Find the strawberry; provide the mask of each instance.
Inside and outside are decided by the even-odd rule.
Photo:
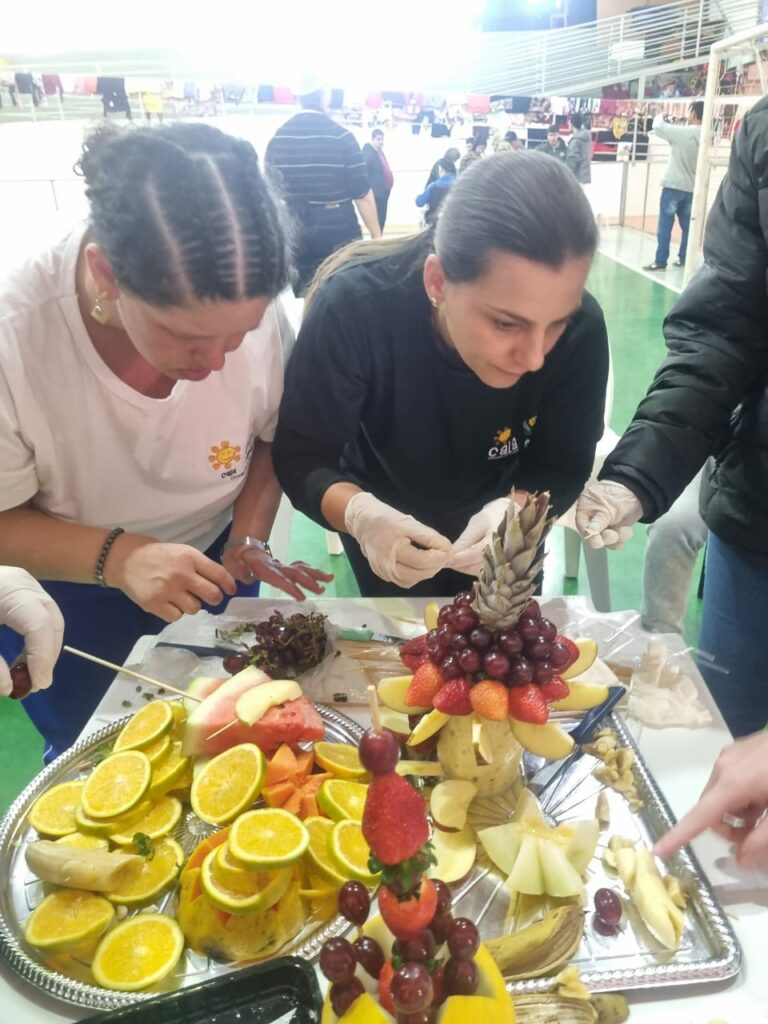
[[[391,982],[394,974],[394,970],[391,959],[387,959],[380,972],[378,982],[378,993],[379,1001],[382,1007],[396,1017],[397,1013],[391,994]]]
[[[503,721],[508,715],[509,700],[507,687],[503,683],[492,680],[483,680],[472,686],[470,693],[471,706],[476,713],[492,721]]]
[[[511,688],[508,695],[508,707],[509,715],[521,721],[536,724],[543,724],[547,721],[549,714],[548,702],[541,692],[541,686],[530,683],[524,685]]]
[[[550,703],[556,701],[566,698],[570,694],[570,689],[566,682],[558,676],[554,676],[552,680],[548,683],[540,685],[539,688],[546,701]]]
[[[464,678],[450,680],[442,685],[435,695],[432,702],[433,707],[448,715],[461,716],[472,714],[473,710],[470,696],[472,687]]]
[[[413,857],[429,839],[429,829],[424,798],[402,777],[394,771],[374,777],[369,787],[363,815],[362,828],[366,840],[374,856],[384,865],[394,865]]]
[[[577,661],[580,655],[579,649],[575,643],[569,638],[563,635],[558,634],[553,642],[559,644],[566,649],[570,655],[569,659],[566,664],[556,663],[557,670],[561,672],[565,670]]]
[[[435,695],[443,685],[444,680],[439,668],[431,662],[427,661],[416,669],[404,697],[404,702],[407,706],[416,707],[431,707]]]
[[[410,670],[415,672],[418,667],[429,660],[429,653],[427,647],[427,635],[426,634],[407,640],[400,648],[399,654],[402,661]]]
[[[400,900],[387,885],[381,885],[378,895],[379,910],[386,925],[396,938],[405,941],[415,938],[421,930],[429,925],[435,914],[437,903],[437,891],[431,880],[423,878],[418,891]]]

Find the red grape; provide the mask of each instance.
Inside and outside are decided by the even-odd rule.
[[[593,914],[593,925],[594,929],[597,933],[606,937],[612,937],[616,935],[618,930],[616,926],[607,924],[598,914]]]
[[[433,935],[438,946],[442,945],[446,940],[450,926],[453,921],[453,917],[449,911],[445,911],[440,913],[436,913],[431,922],[429,928]]]
[[[526,643],[525,648],[525,656],[536,661],[543,661],[548,659],[551,647],[551,644],[544,639],[543,636],[539,636],[533,641]]]
[[[463,650],[469,649],[471,645],[467,636],[462,633],[454,633],[451,640],[451,648],[454,653],[458,653]]]
[[[557,635],[557,626],[549,620],[543,618],[540,623],[540,633],[550,643],[554,641]]]
[[[493,648],[486,653],[483,659],[483,669],[490,679],[503,680],[510,670],[510,661],[509,657],[497,649]]]
[[[375,775],[383,775],[393,771],[400,757],[400,745],[396,736],[389,729],[383,729],[378,733],[369,728],[364,734],[359,743],[359,754],[362,765],[370,772]]]
[[[405,941],[397,940],[393,946],[393,955],[397,955],[405,962],[427,963],[434,957],[436,945],[435,937],[428,928],[423,928],[415,938]]]
[[[370,910],[370,895],[365,885],[358,881],[346,881],[338,893],[338,905],[339,911],[350,923],[360,926],[367,920]]]
[[[426,967],[420,963],[409,962],[402,965],[394,974],[391,981],[390,990],[393,1002],[397,1010],[411,1013],[429,1007],[432,1001],[433,993],[432,979]]]
[[[454,598],[453,605],[461,607],[467,607],[471,606],[474,600],[474,595],[473,591],[465,591],[460,593]]]
[[[554,641],[551,645],[550,649],[549,660],[555,669],[563,668],[567,666],[571,663],[572,654],[567,646],[558,641]]]
[[[225,671],[232,675],[236,674],[246,668],[248,664],[248,659],[246,655],[242,653],[233,653],[227,655],[223,660],[223,667]]]
[[[463,672],[468,674],[472,674],[480,671],[482,663],[482,658],[480,652],[472,648],[468,648],[458,653],[458,660]]]
[[[329,981],[335,984],[343,985],[353,979],[357,962],[354,948],[348,940],[340,937],[335,937],[326,941],[321,950],[319,960],[320,969]]]
[[[456,656],[452,655],[448,655],[440,661],[440,667],[443,677],[447,680],[458,678],[462,676],[463,674],[460,664]]]
[[[540,607],[537,601],[532,600],[525,609],[523,613],[523,617],[538,620],[542,617]]]
[[[454,608],[450,605],[446,605],[441,607],[438,613],[438,619],[437,617],[438,627],[446,624],[450,625],[453,620]]]
[[[334,1012],[338,1017],[342,1017],[352,1005],[364,992],[364,987],[360,979],[354,977],[349,981],[342,984],[333,984],[330,989],[330,999],[332,1008]]]
[[[429,1006],[424,1009],[412,1013],[404,1012],[399,1012],[397,1016],[397,1024],[435,1024],[437,1017],[437,1012],[434,1006]]]
[[[482,652],[488,649],[493,642],[493,634],[486,627],[478,626],[470,632],[469,639],[472,646],[477,650]]]
[[[448,948],[451,955],[455,960],[471,960],[479,947],[479,934],[476,926],[469,918],[457,918],[452,923],[449,929],[447,939]]]
[[[447,884],[438,879],[433,879],[433,885],[437,895],[437,901],[435,915],[442,914],[450,910],[452,903],[452,894]]]
[[[447,623],[438,627],[436,634],[436,639],[441,647],[446,650],[450,648],[451,643],[454,633],[453,627]]]
[[[365,971],[374,979],[378,980],[380,973],[385,961],[383,952],[379,944],[373,939],[367,936],[362,936],[353,943],[355,951],[356,958]]]
[[[521,655],[516,655],[511,659],[510,670],[507,679],[510,685],[523,685],[532,681],[534,669],[532,663]]]
[[[512,655],[519,653],[522,649],[523,645],[523,641],[520,635],[514,629],[500,633],[497,639],[498,646],[507,654]]]
[[[622,915],[622,905],[620,900],[616,893],[612,890],[607,888],[600,888],[595,893],[593,900],[597,915],[609,926],[616,927],[620,922]]]
[[[459,607],[453,614],[452,624],[455,630],[462,633],[468,633],[478,625],[479,621],[477,613],[471,607]]]
[[[554,673],[554,667],[547,661],[536,661],[533,667],[533,682],[539,684],[544,684],[549,682],[553,679]]]
[[[540,627],[538,621],[528,618],[521,618],[516,627],[517,632],[524,642],[531,642],[538,638],[540,634]]]
[[[473,960],[458,960],[451,958],[445,963],[444,976],[445,990],[448,995],[471,995],[475,993],[478,981],[477,968]]]
[[[32,687],[32,683],[27,664],[23,662],[19,662],[10,669],[10,673],[12,684],[12,688],[10,695],[13,699],[20,700],[25,698],[31,691]]]

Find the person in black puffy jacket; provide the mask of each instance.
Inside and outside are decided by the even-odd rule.
[[[733,145],[729,167],[708,219],[704,242],[704,264],[663,323],[668,354],[625,434],[605,464],[598,483],[587,487],[577,505],[577,525],[593,546],[621,546],[635,521],[652,522],[666,511],[707,460],[716,456],[703,473],[700,510],[711,532],[707,550],[703,621],[699,645],[705,655],[698,664],[732,732],[739,737],[764,725],[768,719],[765,624],[768,613],[768,297],[766,290],[768,261],[768,99],[762,99],[745,118]]]

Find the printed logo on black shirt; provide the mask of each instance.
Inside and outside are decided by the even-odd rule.
[[[514,436],[510,427],[506,426],[497,431],[494,437],[494,442],[490,448],[487,456],[489,460],[496,460],[509,457],[518,453],[519,449],[519,444]]]

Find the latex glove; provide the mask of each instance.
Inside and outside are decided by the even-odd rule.
[[[577,502],[575,520],[578,531],[590,546],[597,549],[604,547],[615,549],[621,549],[632,532],[632,526],[641,518],[643,511],[641,503],[631,490],[618,483],[609,481],[601,481],[587,485]]]
[[[222,563],[235,579],[248,584],[258,579],[287,593],[298,601],[306,600],[306,596],[301,587],[320,595],[325,591],[321,583],[330,582],[334,577],[301,561],[285,564],[257,547],[244,545],[225,550],[222,559]]]
[[[33,690],[47,688],[52,682],[53,668],[60,652],[63,638],[64,622],[58,606],[33,577],[23,569],[12,567],[0,567],[0,624],[5,624],[24,636],[25,642],[26,660]],[[0,695],[10,694],[12,687],[11,676],[6,662],[0,657]]]
[[[372,569],[379,577],[406,589],[425,579],[431,578],[448,564],[452,554],[452,546],[449,540],[430,527],[380,501],[368,492],[359,492],[348,502],[345,512],[345,528],[358,542]]]
[[[453,555],[449,564],[452,569],[475,576],[479,575],[483,562],[483,553],[506,513],[513,504],[509,497],[503,497],[488,503],[477,513],[471,517],[465,529],[453,544]]]

